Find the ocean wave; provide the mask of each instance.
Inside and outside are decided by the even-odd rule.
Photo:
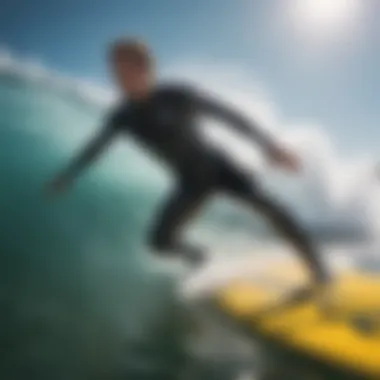
[[[76,101],[95,107],[103,107],[111,104],[116,98],[115,92],[108,90],[101,86],[96,85],[91,81],[64,75],[53,70],[47,67],[37,60],[30,60],[17,58],[5,49],[0,50],[0,76],[29,82],[53,89],[58,93],[73,96]]]

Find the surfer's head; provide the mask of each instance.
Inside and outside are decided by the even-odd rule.
[[[122,38],[113,42],[110,48],[110,58],[111,68],[118,84],[126,95],[133,98],[143,97],[149,93],[151,89],[154,76],[154,59],[149,48],[145,43],[138,39],[132,38]]]

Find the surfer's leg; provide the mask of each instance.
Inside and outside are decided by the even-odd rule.
[[[169,197],[163,206],[156,220],[150,239],[150,243],[156,253],[163,255],[180,254],[190,261],[194,262],[198,262],[202,260],[204,252],[198,247],[183,242],[179,236],[185,224],[193,217],[195,212],[199,209],[205,199],[210,192],[208,186],[201,186],[195,187],[184,183],[175,190]]]
[[[323,284],[329,280],[329,275],[327,269],[324,264],[320,253],[316,248],[310,236],[296,220],[294,216],[284,207],[274,200],[269,198],[263,191],[242,173],[232,168],[227,168],[223,177],[223,185],[226,190],[238,199],[247,203],[267,218],[272,224],[278,232],[293,244],[304,260],[312,272],[316,281]]]
[[[302,227],[301,223],[298,223],[293,215],[283,206],[268,197],[256,188],[246,195],[245,199],[256,209],[262,213],[269,220],[279,233],[289,240],[302,255],[302,257],[311,270],[317,282],[326,282],[329,278],[322,259],[320,252],[318,252],[314,243],[309,235]]]

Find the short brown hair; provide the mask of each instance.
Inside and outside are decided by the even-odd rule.
[[[154,60],[152,54],[148,45],[138,38],[124,37],[116,40],[111,44],[110,51],[110,59],[113,60],[121,59],[125,59],[132,62],[147,68],[153,67]]]

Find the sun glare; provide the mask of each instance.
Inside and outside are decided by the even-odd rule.
[[[361,13],[363,6],[362,0],[290,0],[289,9],[293,26],[297,28],[300,33],[304,33],[311,36],[320,38],[325,37],[330,39],[339,38],[343,35],[351,32],[353,27],[355,27],[361,17]]]

